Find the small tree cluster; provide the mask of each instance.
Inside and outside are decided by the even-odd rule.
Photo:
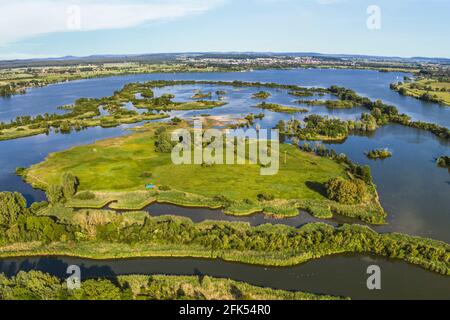
[[[56,204],[61,202],[64,200],[71,199],[77,192],[79,181],[77,177],[70,173],[65,173],[61,179],[61,184],[57,185],[50,185],[47,190],[46,193],[48,199],[51,204]]]
[[[363,180],[358,179],[350,180],[339,177],[330,180],[326,185],[328,198],[339,203],[349,205],[353,205],[361,203],[367,193],[367,189],[365,184]]]

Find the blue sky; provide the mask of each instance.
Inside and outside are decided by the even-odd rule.
[[[70,55],[83,56],[97,54],[132,54],[161,52],[228,51],[314,52],[404,56],[450,57],[450,0],[240,0],[24,0],[0,0],[0,59],[63,56]],[[368,14],[367,9],[371,4],[380,8],[380,29],[372,30],[367,27]]]

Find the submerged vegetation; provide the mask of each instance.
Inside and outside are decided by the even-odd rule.
[[[276,128],[280,130],[280,133],[292,137],[302,140],[323,141],[343,141],[352,133],[362,133],[373,132],[379,127],[376,120],[371,114],[363,114],[359,121],[348,120],[348,121],[341,120],[337,118],[324,117],[317,115],[310,115],[306,117],[302,121],[295,119],[290,119],[287,123],[282,120],[277,124]]]

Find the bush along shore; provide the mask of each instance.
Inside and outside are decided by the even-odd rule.
[[[21,272],[15,276],[9,278],[0,274],[0,300],[7,300],[335,300],[340,298],[330,296],[263,288],[240,282],[224,279],[219,279],[206,276],[171,276],[161,275],[147,276],[137,275],[119,276],[112,278],[83,280],[80,289],[68,290],[66,282],[46,273],[35,271]]]
[[[196,224],[189,219],[169,216],[154,218],[145,213],[133,212],[121,215],[103,210],[82,210],[66,214],[62,217],[41,215],[42,206],[37,205],[26,209],[25,199],[18,193],[0,193],[1,212],[0,219],[0,257],[41,256],[67,256],[96,259],[114,259],[140,257],[186,257],[215,259],[267,266],[291,266],[329,255],[349,253],[369,254],[402,260],[444,275],[450,275],[450,246],[444,242],[398,234],[379,234],[367,227],[356,225],[344,225],[337,228],[321,223],[308,224],[300,228],[277,225],[265,225],[254,227],[243,223],[207,222]]]

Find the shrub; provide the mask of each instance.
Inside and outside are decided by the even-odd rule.
[[[213,198],[214,201],[222,203],[224,207],[226,207],[230,206],[231,202],[233,201],[231,200],[225,196],[222,195],[218,195]]]
[[[329,199],[337,202],[342,204],[351,205],[358,204],[362,202],[367,191],[364,181],[359,179],[349,180],[339,177],[338,178],[334,178],[329,181],[326,186],[327,190],[327,195]]]
[[[84,191],[86,192],[79,193],[75,198],[79,200],[94,200],[96,197],[94,193],[89,191]]]
[[[36,213],[45,208],[49,205],[49,203],[45,201],[41,202],[36,202],[31,205],[30,208],[33,213]]]
[[[171,189],[172,188],[166,185],[161,185],[163,186],[159,186],[159,190],[164,191],[170,191]]]
[[[142,173],[141,173],[140,177],[143,178],[150,178],[154,175],[150,172],[144,172]]]
[[[166,132],[164,132],[159,135],[158,134],[157,140],[155,143],[155,151],[159,153],[171,153],[174,145],[173,144],[171,140],[171,136]]]
[[[48,199],[51,204],[55,204],[61,202],[63,199],[63,188],[59,185],[51,185],[48,189],[46,193]]]
[[[267,193],[260,193],[262,194],[258,194],[257,199],[258,197],[258,201],[262,202],[263,201],[271,201],[275,199],[275,196],[271,194]]]

